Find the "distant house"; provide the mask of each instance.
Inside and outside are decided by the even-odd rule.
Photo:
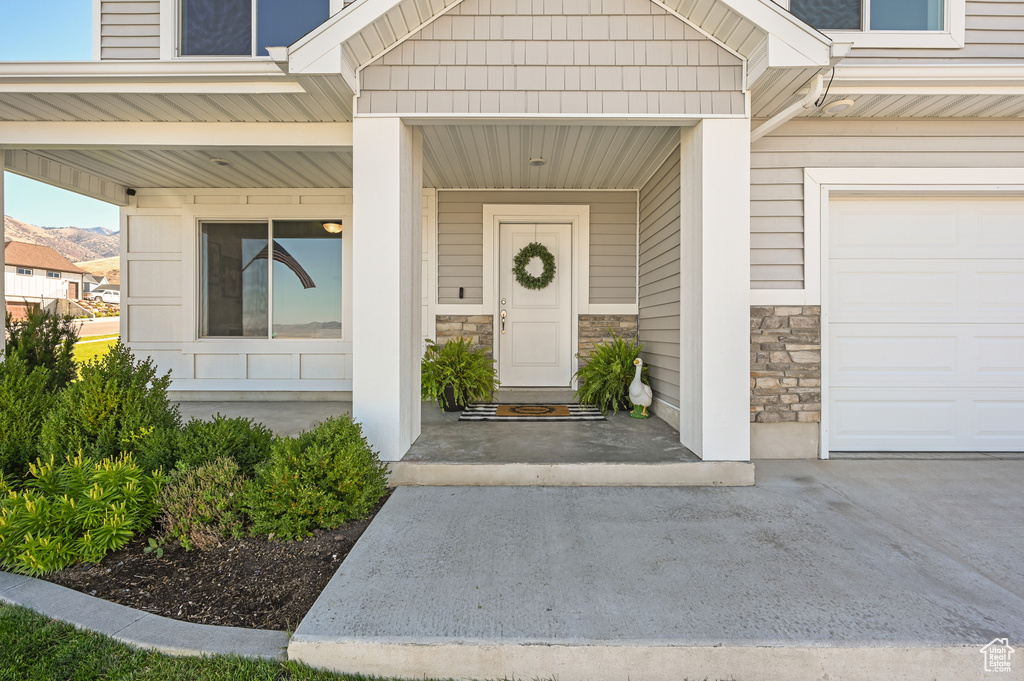
[[[23,317],[28,309],[37,308],[46,302],[57,299],[80,300],[83,289],[83,278],[86,272],[48,246],[6,240],[4,249],[5,257],[5,288],[6,310],[16,318]]]
[[[85,274],[83,278],[83,293],[86,294],[91,293],[96,289],[107,284],[108,282],[107,278],[103,275],[91,274]]]

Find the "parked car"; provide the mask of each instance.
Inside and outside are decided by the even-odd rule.
[[[120,304],[120,291],[116,290],[104,290],[99,295],[99,299],[103,302],[113,304]]]

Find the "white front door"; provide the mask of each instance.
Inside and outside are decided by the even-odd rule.
[[[572,364],[572,230],[570,224],[520,224],[502,223],[499,228],[499,271],[496,339],[499,379],[504,387],[569,387],[573,371]],[[540,290],[527,289],[516,282],[513,273],[513,260],[520,250],[535,240],[543,245],[555,256],[555,276],[549,285]],[[532,276],[540,276],[544,270],[540,258],[534,258],[525,268]]]

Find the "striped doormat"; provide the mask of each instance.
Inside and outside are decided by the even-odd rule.
[[[533,422],[539,421],[554,422],[577,421],[597,421],[606,419],[598,408],[576,404],[517,404],[481,403],[468,406],[460,416],[459,421],[510,421]]]

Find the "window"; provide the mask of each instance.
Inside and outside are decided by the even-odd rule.
[[[17,267],[16,270],[18,275],[31,276],[33,275],[33,270],[29,268]]]
[[[268,56],[267,47],[288,46],[326,21],[330,15],[330,0],[181,0],[181,24],[180,53],[184,56]]]
[[[205,222],[201,224],[201,270],[200,337],[224,337],[302,339],[341,339],[342,332],[342,234],[326,232],[323,221],[296,220],[275,220],[255,222]]]
[[[48,271],[46,273],[46,277],[48,278],[55,279],[59,279],[62,277],[61,276],[60,272]]]
[[[790,9],[793,14],[812,26],[821,30],[884,31],[945,31],[945,11],[944,0],[790,0]]]

